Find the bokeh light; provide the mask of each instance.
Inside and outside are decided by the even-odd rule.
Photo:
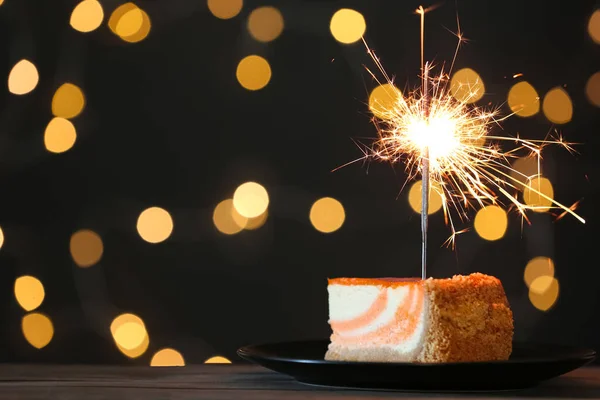
[[[142,212],[139,216],[137,222],[137,230],[142,239],[150,243],[159,243],[164,241],[171,235],[174,226],[172,218],[168,211],[159,207],[150,207]]]
[[[248,29],[252,37],[258,41],[263,42],[269,42],[277,38],[282,32],[284,28],[284,22],[282,14],[277,8],[269,6],[264,6],[256,9],[251,12],[248,18]]]
[[[70,243],[70,251],[72,258],[76,265],[83,268],[92,266],[99,262],[103,253],[103,243],[101,237],[92,230],[84,229],[76,232],[71,236]]]
[[[99,0],[82,0],[73,10],[70,19],[70,25],[76,30],[84,33],[93,31],[101,25],[104,18],[104,12]]]
[[[554,197],[554,192],[553,187],[549,179],[537,176],[532,178],[524,189],[523,194],[523,199],[526,204],[533,207],[533,211],[538,212],[546,212],[552,204],[552,200]]]
[[[116,346],[121,353],[130,358],[134,359],[139,357],[143,355],[147,350],[149,346],[150,341],[149,340],[149,336],[146,334],[141,344],[133,349],[127,349],[117,344]]]
[[[600,107],[600,72],[596,72],[589,78],[586,84],[585,90],[586,96],[589,102],[595,106]]]
[[[529,299],[534,307],[541,311],[548,311],[557,301],[559,294],[559,283],[557,279],[549,276],[540,276],[531,283],[529,291]],[[546,288],[545,291],[541,289]]]
[[[261,185],[255,182],[247,182],[240,185],[235,191],[233,197],[233,204],[237,212],[244,217],[249,218],[254,218],[259,216],[267,210],[269,203],[269,198],[267,190]]]
[[[409,191],[408,199],[411,207],[415,212],[420,213],[422,208],[422,181],[418,180],[411,187]],[[428,214],[432,214],[438,211],[442,208],[443,201],[438,188],[434,188],[432,183],[432,187],[430,188],[429,199]]]
[[[600,44],[600,10],[596,10],[591,16],[588,23],[588,32],[590,36],[595,43]]]
[[[523,81],[513,85],[509,91],[507,102],[512,112],[521,117],[529,117],[538,113],[540,109],[539,95],[533,86],[527,82]]]
[[[329,197],[325,197],[316,201],[312,206],[310,210],[309,217],[310,220],[315,229],[323,233],[330,233],[338,230],[343,224],[345,220],[345,211],[343,205],[336,199]]]
[[[67,151],[72,148],[76,141],[77,135],[74,125],[67,119],[55,117],[49,122],[45,130],[44,137],[44,143],[45,147],[49,152],[56,153],[62,153]]]
[[[454,74],[451,80],[450,90],[453,97],[460,101],[468,103],[473,103],[481,99],[485,92],[485,86],[480,76],[473,69],[467,68],[463,68]]]
[[[220,19],[229,19],[237,16],[240,12],[243,6],[243,0],[208,0],[207,2],[208,8],[212,14],[216,17]]]
[[[215,356],[208,359],[203,363],[208,364],[231,364],[231,361],[224,357],[220,356]]]
[[[129,313],[125,313],[116,317],[111,324],[110,329],[113,338],[116,344],[121,351],[134,351],[139,349],[144,346],[144,342],[148,339],[148,334],[144,323],[141,318],[136,315]]]
[[[45,297],[45,292],[44,287],[40,280],[32,276],[25,275],[20,277],[15,280],[14,289],[15,298],[20,306],[26,311],[31,311],[39,307],[42,303]]]
[[[573,115],[573,106],[570,98],[567,92],[562,87],[556,87],[547,92],[543,100],[542,107],[543,113],[550,122],[557,124],[564,124],[570,121]]]
[[[524,280],[528,288],[531,287],[532,283],[538,278],[544,276],[552,278],[554,277],[555,269],[554,264],[551,258],[547,257],[539,256],[541,257],[536,257],[530,260],[526,266],[524,273]],[[550,286],[550,281],[546,280],[548,287],[540,287],[540,284],[544,281],[538,281],[536,288],[536,292],[543,292]]]
[[[480,237],[489,241],[493,241],[501,239],[506,234],[508,223],[507,212],[500,207],[495,205],[490,205],[480,209],[475,216],[474,225],[475,230]]]
[[[392,84],[386,83],[378,86],[372,91],[369,97],[369,110],[377,117],[383,119],[389,118],[391,109],[392,111],[402,95],[400,90]]]
[[[181,366],[185,366],[185,362],[183,357],[180,352],[171,348],[164,348],[155,353],[150,362],[150,366],[155,367],[164,367]]]
[[[138,42],[146,38],[150,32],[151,26],[150,18],[146,12],[133,3],[125,3],[114,10],[109,19],[108,25],[111,31],[125,41],[132,43]]]
[[[23,335],[29,344],[37,349],[41,349],[49,344],[54,335],[54,328],[50,318],[38,312],[25,315],[22,320],[21,326]]]
[[[4,233],[2,228],[0,226],[0,247],[1,249],[4,243]]]
[[[52,112],[54,116],[69,119],[75,117],[81,113],[85,106],[85,97],[81,89],[77,86],[71,83],[65,83],[58,88],[55,93],[52,100]]]
[[[270,81],[272,72],[269,64],[267,60],[257,55],[249,55],[241,60],[237,66],[236,75],[237,79],[241,86],[248,90],[255,91],[264,88]]]
[[[220,202],[215,208],[213,214],[213,222],[215,226],[220,232],[228,235],[232,235],[240,232],[247,226],[248,219],[238,213],[233,205],[233,199],[227,199]]]
[[[366,22],[362,14],[357,11],[343,8],[335,12],[330,21],[330,30],[334,38],[340,43],[349,44],[356,42],[363,36],[366,30]]]
[[[531,179],[539,175],[540,170],[537,157],[523,157],[515,160],[511,166],[512,169],[510,174],[512,178],[516,179],[522,183],[525,184]]]
[[[263,226],[266,222],[268,217],[268,210],[266,210],[266,211],[257,217],[252,218],[248,219],[244,227],[244,229],[249,230],[254,230],[258,229]],[[235,210],[235,208],[233,208],[233,212],[237,214]]]
[[[39,81],[39,75],[36,66],[30,61],[26,59],[22,59],[14,65],[9,74],[8,81],[8,88],[11,93],[18,95],[23,95],[29,93],[35,89]]]

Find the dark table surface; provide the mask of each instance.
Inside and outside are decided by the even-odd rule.
[[[300,399],[327,399],[400,398],[415,399],[419,398],[454,399],[467,398],[473,400],[490,398],[501,399],[600,399],[600,367],[585,367],[530,389],[520,391],[482,394],[424,393],[388,392],[340,390],[308,386],[298,383],[286,376],[253,365],[222,364],[198,365],[182,367],[153,368],[148,367],[53,365],[6,365],[0,365],[0,399],[71,399],[76,400],[111,399],[148,400],[161,399],[237,399],[241,400]]]

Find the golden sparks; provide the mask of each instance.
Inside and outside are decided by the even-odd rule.
[[[462,221],[468,218],[467,210],[493,205],[502,205],[500,195],[527,220],[526,210],[555,209],[570,214],[580,221],[585,222],[571,207],[560,204],[542,190],[519,177],[519,172],[512,169],[510,160],[522,156],[537,158],[539,162],[543,148],[551,144],[559,145],[570,151],[574,150],[560,137],[553,137],[542,140],[527,140],[519,137],[491,133],[493,127],[509,116],[499,118],[497,109],[486,109],[473,105],[474,100],[481,97],[483,86],[479,79],[468,79],[459,86],[455,86],[454,94],[449,77],[459,49],[464,39],[459,26],[457,51],[447,74],[442,66],[440,74],[433,75],[434,67],[422,61],[421,86],[411,91],[400,92],[370,47],[362,40],[382,79],[367,68],[370,74],[379,85],[388,84],[385,89],[397,92],[387,96],[396,100],[386,109],[378,108],[373,119],[377,128],[378,136],[372,145],[363,148],[364,157],[354,161],[370,159],[404,165],[409,180],[413,180],[422,174],[423,165],[428,165],[431,190],[439,191],[446,221],[453,232],[447,244],[453,244],[457,233],[450,211],[454,209]],[[523,82],[514,86],[509,95],[509,104],[514,114],[523,116],[535,114],[539,109],[539,97],[531,86]],[[521,202],[517,193],[526,190],[528,198]],[[512,144],[512,148],[508,150],[501,148],[500,143]],[[423,20],[426,10],[421,7],[417,11]]]

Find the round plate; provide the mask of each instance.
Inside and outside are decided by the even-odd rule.
[[[596,355],[595,351],[564,346],[521,343],[514,343],[512,356],[506,361],[421,364],[417,363],[388,363],[325,361],[324,356],[329,342],[324,340],[255,345],[243,347],[238,350],[238,355],[244,359],[256,363],[274,371],[288,375],[303,383],[317,385],[364,389],[381,389],[431,391],[487,391],[523,389],[571,371],[592,361]]]

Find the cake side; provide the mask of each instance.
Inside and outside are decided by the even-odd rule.
[[[328,287],[329,297],[329,323],[332,329],[331,342],[325,356],[325,360],[398,362],[403,361],[414,361],[420,353],[423,346],[421,342],[425,331],[424,322],[424,289],[422,281],[417,279],[403,280],[365,280],[360,282],[356,280],[361,278],[341,278],[344,280],[331,280]]]
[[[449,279],[429,279],[425,282],[429,323],[423,350],[419,357],[418,362],[449,362],[507,360],[512,352],[513,328],[513,315],[500,280],[492,276],[476,273],[468,276],[455,276]]]

